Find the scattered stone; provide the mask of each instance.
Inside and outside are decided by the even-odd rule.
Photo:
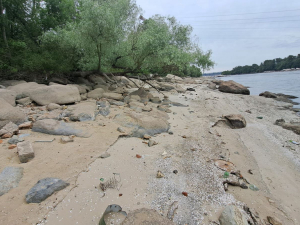
[[[182,195],[186,196],[187,197],[188,197],[188,193],[186,192],[182,192]]]
[[[110,103],[113,105],[119,106],[123,106],[126,104],[124,102],[118,101],[111,101]]]
[[[150,135],[146,134],[144,135],[144,139],[150,139],[152,137]]]
[[[98,99],[102,98],[104,91],[105,93],[104,89],[100,88],[98,88],[88,93],[87,97],[89,98]]]
[[[216,90],[217,89],[217,85],[214,83],[210,83],[208,86],[208,88],[213,89],[211,90]]]
[[[173,135],[174,134],[172,130],[170,130],[167,132],[171,135]]]
[[[102,97],[109,99],[118,100],[116,101],[121,101],[125,98],[121,95],[123,94],[113,93],[104,93]]]
[[[220,225],[248,225],[247,219],[245,215],[242,213],[240,209],[235,206],[231,205],[230,206],[226,206],[224,210],[219,218]]]
[[[253,113],[249,110],[244,111],[250,114]]]
[[[103,116],[108,116],[110,113],[110,103],[107,101],[97,101],[98,111],[99,109],[98,113]]]
[[[61,137],[60,141],[63,145],[64,144],[71,142],[74,142],[74,137],[72,136],[63,136],[65,137]]]
[[[230,114],[232,115],[228,115],[224,117],[229,123],[231,127],[231,128],[236,129],[238,129],[246,127],[246,123],[247,124],[245,119],[242,115],[238,114]]]
[[[253,191],[259,191],[259,188],[252,184],[250,184],[249,186],[249,190],[250,189]]]
[[[185,135],[183,135],[182,138],[187,138],[187,136]]]
[[[173,172],[174,174],[178,174],[178,170],[174,170]]]
[[[61,106],[55,103],[51,103],[47,105],[46,109],[49,111],[56,110],[57,109],[61,109]]]
[[[19,138],[17,135],[13,135],[11,139],[9,140],[8,141],[9,144],[14,144],[14,145],[20,142],[23,142],[25,140],[23,138]]]
[[[253,172],[250,168],[248,171],[249,174],[253,175]]]
[[[167,152],[165,150],[162,154],[162,156],[166,156],[167,154]]]
[[[219,86],[219,91],[228,93],[239,94],[250,95],[250,91],[244,86],[231,80],[229,81],[223,81]]]
[[[159,97],[151,97],[149,100],[154,103],[159,104],[161,103],[161,101]]]
[[[25,129],[31,129],[33,125],[32,121],[28,121],[28,122],[23,123],[18,126],[18,127],[20,130]]]
[[[29,105],[33,102],[32,101],[29,97],[25,97],[27,98],[24,98],[16,100],[17,104],[19,104],[25,106]]]
[[[100,158],[107,158],[111,156],[108,152],[106,152],[102,154],[101,153]]]
[[[275,217],[267,216],[267,219],[270,224],[275,225],[282,225],[281,221],[279,221],[279,219]]]
[[[15,124],[11,122],[10,122],[4,126],[0,131],[0,136],[2,136],[2,138],[7,137],[11,137],[15,134],[18,134],[19,130],[19,127]]]
[[[187,88],[187,91],[195,91],[195,89],[193,88]]]
[[[16,107],[14,107],[5,101],[4,99],[0,98],[0,129],[10,122],[17,124],[18,124],[22,123],[26,121],[26,117],[24,113],[19,109]]]
[[[171,113],[172,112],[167,106],[163,105],[158,105],[157,108],[159,110],[167,113]]]
[[[141,224],[154,225],[176,225],[170,220],[162,216],[156,211],[152,209],[141,208],[133,211],[128,214],[126,218],[122,223],[122,225],[131,225],[138,224],[143,225]]]
[[[138,154],[136,154],[136,158],[142,158],[142,156]]]
[[[8,149],[13,149],[17,147],[17,145],[15,144],[13,144],[9,146]]]
[[[29,203],[40,203],[46,199],[50,196],[55,192],[59,191],[67,187],[69,184],[62,180],[55,178],[45,178],[40,180],[39,180],[35,186],[29,190],[29,191],[26,195],[26,202]]]
[[[139,90],[133,92],[129,94],[129,95],[131,99],[135,98],[132,96],[137,96],[139,97],[141,102],[148,102],[149,100],[149,98],[154,97],[142,87],[138,89]]]
[[[0,196],[1,196],[8,192],[12,189],[18,187],[18,185],[20,181],[23,176],[23,168],[21,167],[5,167],[1,173],[0,176]]]
[[[162,91],[169,91],[175,89],[175,87],[174,86],[167,83],[160,83],[159,86],[159,90]]]
[[[121,133],[125,133],[125,131],[122,127],[118,127],[117,130],[118,131]]]
[[[34,158],[35,154],[31,144],[29,141],[24,141],[26,142],[20,142],[17,144],[17,148],[19,159],[21,163],[27,163],[30,159]]]
[[[300,135],[300,123],[286,123],[284,119],[279,119],[275,121],[275,125],[277,125],[283,127],[285,129],[290,130],[299,135]]]
[[[157,173],[156,177],[159,178],[163,178],[164,176],[162,172],[161,171],[157,171]]]
[[[158,145],[156,144],[158,143],[153,140],[149,140],[148,145],[149,147],[153,147],[151,146]]]
[[[230,173],[235,171],[236,169],[235,170],[235,165],[232,163],[228,161],[222,160],[215,160],[215,165],[222,170],[226,171]]]
[[[91,136],[89,133],[82,130],[76,129],[72,126],[64,122],[51,119],[46,119],[44,120],[40,120],[34,123],[32,130],[32,131],[37,132],[55,135],[62,135],[66,136],[73,135],[80,137],[87,137]]]

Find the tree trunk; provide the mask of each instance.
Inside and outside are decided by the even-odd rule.
[[[4,11],[3,6],[2,0],[0,0],[0,12],[2,23],[2,32],[5,45],[6,49],[7,48],[9,54],[9,58],[10,56],[9,45],[8,45],[6,33],[5,25],[4,21],[5,22],[3,11]]]
[[[98,59],[98,66],[97,70],[100,74],[101,70],[101,44],[98,45],[97,43],[97,47]]]

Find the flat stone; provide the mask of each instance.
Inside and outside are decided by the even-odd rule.
[[[10,122],[4,126],[0,131],[0,136],[2,136],[6,134],[10,134],[7,136],[11,135],[11,136],[15,134],[18,134],[19,128],[17,125],[11,122]]]
[[[100,158],[107,158],[111,156],[108,152],[106,152],[102,154],[101,153]]]
[[[149,140],[148,145],[149,147],[153,147],[151,146],[158,145],[156,144],[158,143],[153,140]]]
[[[111,99],[119,101],[124,99],[125,98],[121,95],[123,94],[113,93],[104,93],[103,96],[104,98]]]
[[[16,144],[20,142],[23,142],[25,140],[22,138],[20,138],[16,135],[12,135],[14,136],[10,139],[8,141],[9,144]]]
[[[53,194],[53,193],[61,190],[67,187],[69,184],[62,180],[55,178],[46,178],[39,180],[34,187],[32,187],[26,195],[26,202],[29,203],[39,203],[43,201]]]
[[[28,121],[28,122],[23,123],[19,125],[19,129],[31,129],[33,125],[32,121]]]
[[[21,167],[5,167],[1,173],[0,176],[0,196],[4,195],[6,193],[10,190],[17,187],[20,181],[23,176],[23,168]]]
[[[224,210],[219,218],[220,225],[249,225],[245,216],[241,211],[240,209],[235,206],[231,205],[230,206],[226,206]]]
[[[32,99],[31,101],[30,97],[25,97],[27,98],[24,98],[16,100],[17,104],[19,104],[25,106],[26,106],[32,103]]]
[[[99,99],[103,96],[104,90],[105,89],[99,88],[98,88],[94,90],[90,92],[89,92],[87,96],[88,98]]]
[[[20,142],[17,144],[17,148],[19,159],[21,163],[27,163],[30,159],[34,158],[35,154],[31,144],[29,141],[24,141],[26,142]]]
[[[64,144],[71,142],[74,142],[74,138],[71,136],[64,136],[66,137],[61,137],[61,138],[60,142]]]
[[[58,104],[55,103],[51,103],[47,105],[46,109],[49,111],[51,111],[57,109],[61,109],[62,107]]]

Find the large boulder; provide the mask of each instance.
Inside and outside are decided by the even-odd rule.
[[[20,124],[26,121],[26,116],[21,110],[16,107],[11,106],[11,105],[1,98],[0,99],[0,129],[4,126],[10,122],[12,122],[16,124]]]
[[[247,124],[245,119],[242,115],[238,114],[231,114],[229,115],[228,115],[224,117],[228,122],[230,126],[234,129],[238,129],[246,127],[246,123]]]
[[[55,178],[46,178],[39,180],[34,187],[31,188],[26,195],[26,202],[29,203],[40,203],[46,199],[50,196],[55,192],[59,191],[67,187],[69,184],[62,180]]]
[[[98,99],[102,98],[104,91],[105,93],[104,89],[100,88],[98,88],[88,93],[87,97],[89,98]]]
[[[117,123],[118,123],[123,126],[126,127],[132,128],[132,131],[131,136],[135,137],[139,137],[141,138],[146,134],[153,136],[153,135],[161,133],[168,132],[168,131],[170,127],[168,121],[167,122],[168,117],[165,112],[161,112],[157,110],[154,110],[150,112],[139,113],[133,112],[129,112],[116,115],[115,119]]]
[[[182,81],[184,80],[180,77],[175,75],[169,74],[165,77],[172,80],[170,81]]]
[[[24,93],[27,95],[35,102],[40,105],[47,105],[51,103],[62,104],[68,104],[78,102],[81,100],[80,94],[78,88],[74,86],[64,85],[52,85],[54,86],[50,86],[40,87],[32,90],[28,90]]]
[[[0,196],[4,195],[6,193],[10,190],[17,187],[20,181],[23,176],[23,168],[21,167],[5,167],[3,171],[1,172],[0,177]]]
[[[17,93],[14,91],[6,89],[0,89],[0,98],[1,98],[8,102],[10,105],[15,106],[16,104],[15,100],[16,102],[16,99]]]
[[[104,78],[97,75],[90,75],[88,78],[92,83],[97,84],[104,84],[105,86],[106,82]]]
[[[21,99],[30,96],[25,92],[32,90],[42,87],[46,87],[46,85],[35,83],[37,82],[26,82],[24,83],[20,83],[13,86],[9,86],[7,89],[14,91],[17,93],[16,100]]]
[[[226,206],[226,207],[219,218],[220,225],[248,225],[247,219],[245,215],[243,214],[239,208],[233,205],[229,205],[231,206]]]
[[[95,120],[96,110],[97,106],[95,101],[94,100],[92,101],[82,102],[78,104],[68,107],[68,111],[70,111],[70,115],[69,116],[71,121],[81,121],[79,122],[88,121],[93,121]]]
[[[132,96],[137,96],[139,97],[141,102],[148,102],[149,100],[149,98],[153,97],[152,94],[148,93],[150,92],[144,91],[146,90],[143,87],[139,88],[139,89],[135,91],[130,93],[129,96],[131,98],[135,98]]]
[[[55,135],[62,135],[66,136],[73,135],[80,137],[88,137],[91,135],[90,134],[81,130],[75,128],[71,125],[64,122],[59,121],[51,119],[43,119],[45,120],[40,120],[34,123],[33,128],[32,126],[32,131],[37,132]]]
[[[176,224],[167,218],[162,216],[156,211],[152,209],[141,208],[133,211],[128,214],[126,218],[122,223],[122,225],[135,225],[133,224],[140,225],[144,224],[147,225],[174,225]]]
[[[169,91],[173,89],[175,89],[175,87],[174,86],[167,83],[160,83],[160,85],[159,90],[162,91]]]
[[[228,93],[239,94],[250,95],[250,91],[244,86],[231,80],[229,81],[223,81],[219,86],[219,91]]]
[[[86,91],[90,91],[90,88],[87,86],[83,84],[82,85],[74,84],[69,84],[66,86],[74,86],[78,88],[80,94],[84,94],[88,92]]]
[[[5,81],[1,81],[1,85],[6,86],[4,87],[12,86],[23,83],[26,83],[26,81],[22,80],[3,80]]]

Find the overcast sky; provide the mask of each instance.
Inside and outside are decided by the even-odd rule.
[[[258,64],[266,59],[283,58],[289,55],[295,55],[300,54],[300,0],[136,0],[138,5],[144,10],[144,17],[148,18],[156,14],[160,14],[166,16],[174,16],[183,24],[188,24],[192,25],[194,29],[194,33],[198,38],[199,44],[204,51],[212,49],[213,53],[212,58],[217,64],[211,72],[215,72],[227,70],[239,65],[251,65],[254,63]]]

